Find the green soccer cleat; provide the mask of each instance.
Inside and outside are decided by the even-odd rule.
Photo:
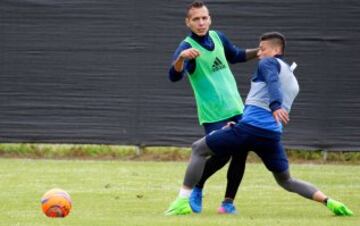
[[[340,216],[352,216],[353,214],[353,213],[347,206],[342,203],[338,201],[332,199],[328,199],[326,205],[328,209],[332,211],[335,215]]]
[[[166,212],[165,210],[165,215],[169,216],[180,215],[186,215],[191,213],[192,211],[189,203],[189,199],[187,198],[182,198],[178,197],[170,206]]]

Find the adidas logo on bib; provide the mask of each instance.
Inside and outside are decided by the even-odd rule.
[[[225,68],[225,66],[220,60],[218,57],[216,57],[212,66],[212,71],[215,72],[224,68]]]

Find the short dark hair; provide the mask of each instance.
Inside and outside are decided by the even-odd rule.
[[[283,54],[285,53],[286,40],[284,35],[279,32],[269,32],[262,34],[260,38],[260,41],[264,41],[269,40],[273,41],[274,43],[280,46]]]
[[[199,0],[196,0],[194,1],[187,6],[186,17],[190,16],[189,15],[189,11],[193,8],[199,8],[206,7],[205,3],[204,2]]]

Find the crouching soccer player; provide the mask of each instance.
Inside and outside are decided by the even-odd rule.
[[[285,44],[285,39],[283,35],[277,32],[270,32],[262,35],[260,39],[260,49],[258,53],[259,61],[256,69],[251,81],[251,87],[246,100],[245,109],[241,121],[235,125],[216,131],[193,143],[192,148],[192,155],[186,171],[184,181],[177,198],[170,206],[165,213],[167,215],[183,215],[192,213],[189,203],[189,197],[192,189],[199,180],[202,174],[207,157],[211,155],[222,155],[226,149],[231,154],[239,152],[247,152],[252,150],[261,158],[267,169],[271,171],[277,183],[287,191],[296,193],[306,198],[322,203],[337,216],[349,216],[353,215],[352,211],[342,203],[327,196],[313,185],[307,182],[293,178],[290,174],[288,160],[283,146],[281,142],[282,126],[289,122],[289,113],[293,102],[299,91],[299,87],[296,79],[293,73],[294,67],[287,64],[283,59]]]

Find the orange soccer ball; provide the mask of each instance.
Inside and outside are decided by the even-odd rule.
[[[69,213],[71,209],[72,205],[72,201],[70,196],[67,192],[63,190],[58,188],[55,188],[48,191],[42,196],[41,200],[42,210],[46,216],[55,218],[56,217],[66,217]]]

